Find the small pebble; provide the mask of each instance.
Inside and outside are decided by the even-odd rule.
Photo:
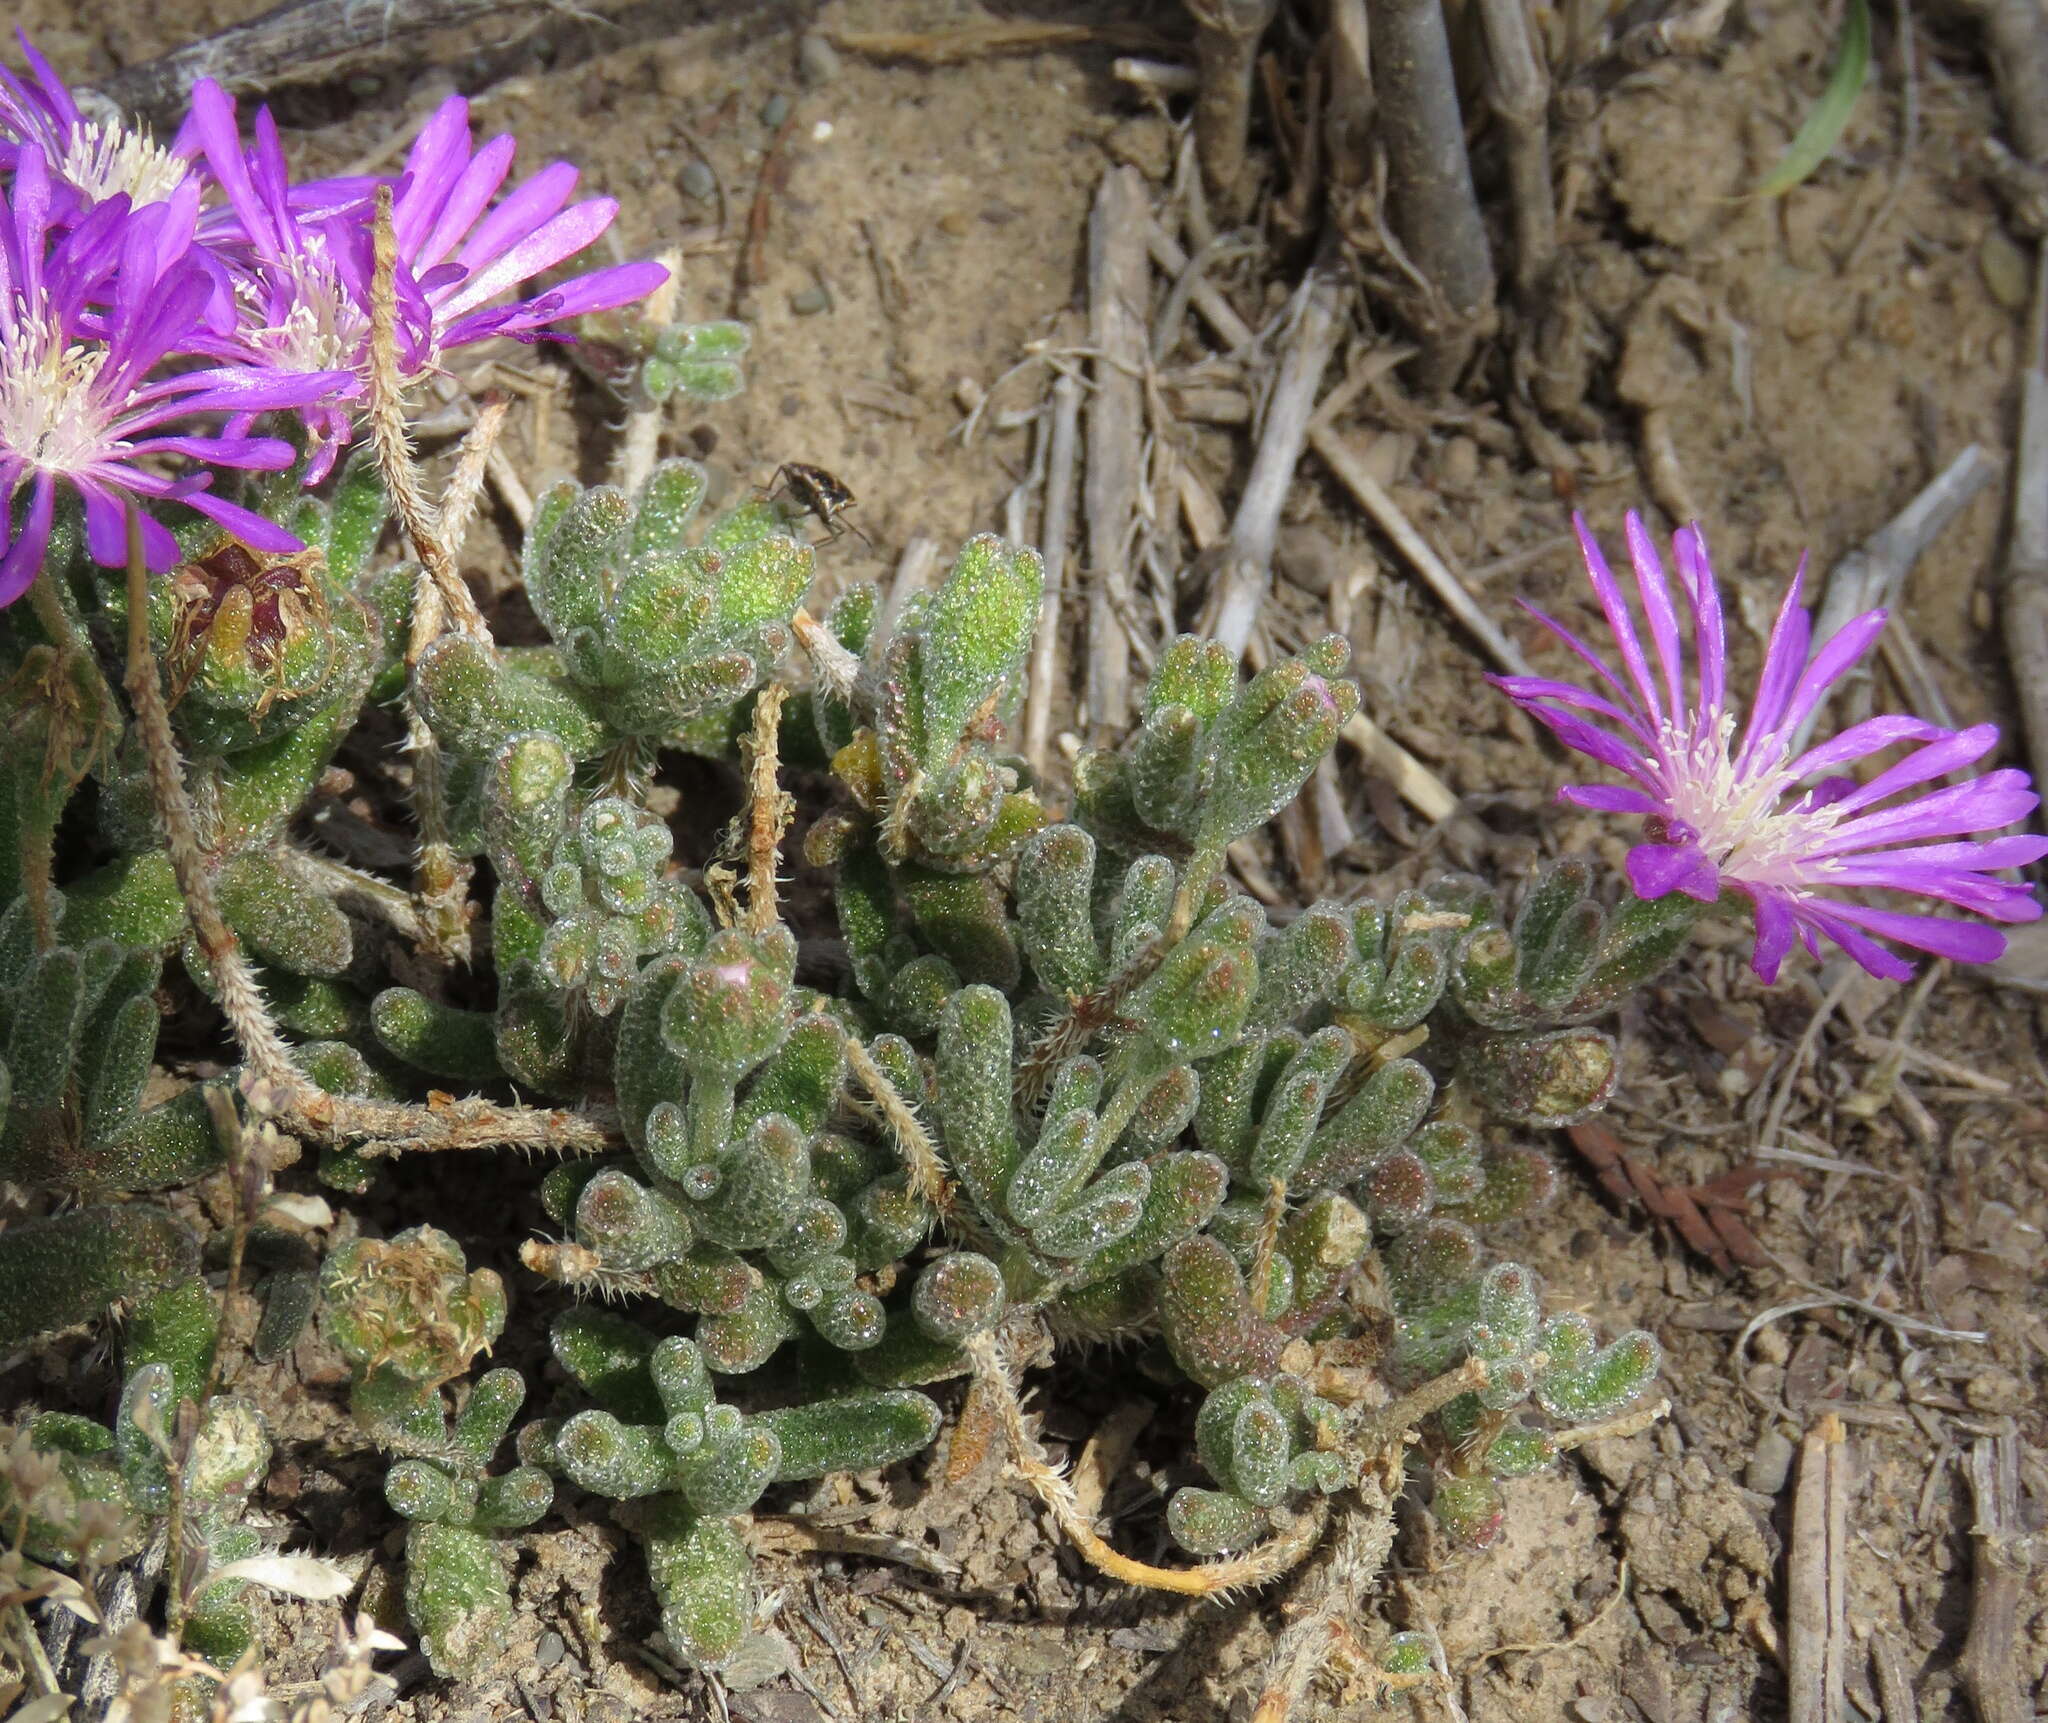
[[[800,79],[806,86],[815,87],[829,82],[838,75],[841,68],[840,56],[832,44],[824,35],[814,32],[802,36],[798,47],[797,66]]]
[[[1439,458],[1439,471],[1441,482],[1448,488],[1460,491],[1469,487],[1478,479],[1480,465],[1478,445],[1469,437],[1456,436],[1446,442]]]
[[[1789,1475],[1796,1448],[1790,1438],[1774,1428],[1758,1441],[1745,1470],[1744,1481],[1747,1488],[1761,1495],[1776,1496],[1781,1492]]]
[[[791,296],[790,307],[793,313],[800,316],[816,315],[831,309],[831,299],[829,293],[821,286],[813,286]]]
[[[1979,247],[1978,262],[1987,287],[1999,304],[2009,310],[2018,310],[2026,305],[2030,297],[2031,264],[2023,251],[2002,229],[1994,227],[1985,236]]]
[[[717,185],[716,178],[709,166],[700,159],[692,158],[682,170],[679,179],[680,188],[686,196],[699,201],[707,201],[715,196]]]
[[[540,1637],[536,1650],[536,1661],[541,1670],[551,1668],[564,1657],[566,1650],[564,1639],[557,1631],[549,1630]]]
[[[792,104],[789,97],[785,93],[778,92],[769,98],[760,111],[760,122],[771,130],[780,128],[787,118]]]

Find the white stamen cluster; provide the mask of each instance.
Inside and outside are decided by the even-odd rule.
[[[67,343],[44,317],[17,315],[12,328],[0,337],[0,449],[28,466],[55,473],[80,472],[104,460],[123,445],[110,441],[104,408],[93,387],[107,358],[107,349]]]
[[[1671,817],[1694,828],[1700,849],[1732,878],[1758,884],[1797,885],[1817,866],[1813,853],[1841,818],[1838,806],[1804,807],[1799,787],[1784,776],[1785,750],[1782,743],[1739,770],[1733,745],[1734,714],[1723,712],[1712,730],[1685,731],[1667,722],[1660,735],[1668,775]]]
[[[55,172],[97,203],[119,194],[126,194],[136,209],[166,200],[184,179],[190,167],[147,134],[113,121],[83,121],[72,129]]]

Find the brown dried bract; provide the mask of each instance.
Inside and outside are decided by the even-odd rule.
[[[1568,1128],[1568,1137],[1593,1170],[1603,1189],[1622,1204],[1637,1200],[1693,1250],[1725,1274],[1737,1266],[1754,1269],[1770,1267],[1773,1260],[1747,1225],[1747,1192],[1763,1181],[1788,1175],[1786,1171],[1745,1163],[1702,1185],[1683,1186],[1661,1182],[1642,1159],[1631,1152],[1608,1126],[1594,1119]]]
[[[223,535],[208,549],[170,574],[172,629],[167,658],[171,705],[180,701],[209,652],[246,653],[249,663],[274,677],[253,715],[260,718],[277,695],[297,692],[286,685],[282,666],[286,647],[309,628],[326,628],[329,612],[321,581],[323,555],[313,548],[275,559],[266,558],[232,537]]]

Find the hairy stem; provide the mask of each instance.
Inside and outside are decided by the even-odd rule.
[[[1015,1467],[1083,1557],[1105,1574],[1130,1585],[1201,1598],[1267,1583],[1300,1563],[1317,1542],[1328,1519],[1328,1503],[1316,1497],[1293,1525],[1241,1556],[1187,1568],[1161,1568],[1121,1554],[1099,1537],[1083,1514],[1067,1476],[1052,1464],[1023,1410],[1010,1367],[995,1336],[984,1332],[965,1343],[977,1388],[994,1407],[1007,1433]]]

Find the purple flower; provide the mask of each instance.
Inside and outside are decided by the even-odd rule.
[[[105,566],[126,561],[127,497],[176,500],[208,516],[259,550],[300,549],[292,535],[245,508],[210,494],[211,473],[167,477],[149,457],[177,456],[227,467],[276,471],[295,458],[288,442],[240,435],[165,434],[168,423],[196,414],[225,412],[240,417],[308,404],[348,379],[329,374],[283,372],[248,364],[150,377],[166,355],[185,349],[214,290],[211,276],[192,256],[197,187],[139,212],[119,193],[87,211],[75,226],[59,231],[53,216],[55,193],[40,146],[22,145],[0,211],[0,548],[0,607],[21,596],[43,563],[60,485],[75,492],[83,502],[88,549]],[[162,569],[177,560],[177,545],[163,525],[144,514],[143,528],[150,565]]]
[[[1672,544],[1693,645],[1689,665],[1673,595],[1649,532],[1631,512],[1626,535],[1655,667],[1642,647],[1635,615],[1582,518],[1574,517],[1586,567],[1622,661],[1626,684],[1587,643],[1541,612],[1533,612],[1593,673],[1594,686],[1534,677],[1489,677],[1571,747],[1623,773],[1636,787],[1570,786],[1559,798],[1590,809],[1643,815],[1648,839],[1626,858],[1630,882],[1644,899],[1675,892],[1713,903],[1725,888],[1749,897],[1755,910],[1754,970],[1772,982],[1795,936],[1817,956],[1821,937],[1830,938],[1873,975],[1904,980],[1913,967],[1871,936],[1964,962],[1991,962],[2005,949],[2003,935],[1980,923],[1874,907],[1839,894],[1848,888],[1875,887],[1948,903],[1997,922],[2025,922],[2042,915],[2030,889],[1993,876],[2048,854],[2048,837],[2014,835],[1967,841],[2019,821],[2038,805],[2026,774],[2006,768],[1910,798],[1905,793],[1974,764],[1996,746],[1998,730],[1989,723],[1954,732],[1902,714],[1873,717],[1794,755],[1794,736],[1832,687],[1865,656],[1885,625],[1885,611],[1862,614],[1812,651],[1810,618],[1800,604],[1804,562],[1783,599],[1741,737],[1729,695],[1722,608],[1703,538],[1696,525],[1680,530]],[[1841,770],[1903,743],[1912,750],[1864,783]]]
[[[112,110],[99,119],[88,116],[67,86],[21,31],[16,36],[33,75],[32,84],[0,66],[0,167],[14,168],[24,145],[39,148],[53,182],[71,193],[78,212],[116,196],[126,196],[132,208],[144,207],[168,199],[189,176],[191,150],[183,133],[167,148],[144,130],[129,126]]]
[[[531,298],[496,304],[521,284],[587,249],[610,226],[618,207],[610,197],[569,203],[579,175],[569,163],[552,163],[493,205],[511,170],[516,145],[503,135],[472,152],[466,100],[453,96],[441,105],[414,143],[393,195],[398,356],[405,382],[417,381],[451,349],[499,335],[530,341],[545,338],[548,325],[643,298],[667,276],[659,263],[629,263],[585,273]],[[375,181],[329,181],[292,188],[276,127],[266,107],[256,115],[253,147],[245,151],[237,133],[233,99],[209,80],[194,89],[189,126],[228,202],[222,222],[208,228],[208,242],[228,263],[241,309],[233,344],[270,365],[311,370],[350,369],[359,377],[366,363],[373,256],[370,214]],[[329,402],[304,416],[320,445],[306,482],[318,482],[352,432],[346,410]]]

